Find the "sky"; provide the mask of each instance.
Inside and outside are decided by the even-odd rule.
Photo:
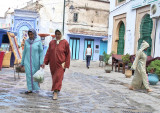
[[[16,8],[16,7],[25,3],[28,1],[31,1],[29,0],[0,0],[0,17],[4,17],[5,12],[6,12],[9,7],[12,8]]]

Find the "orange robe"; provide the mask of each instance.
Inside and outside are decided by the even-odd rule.
[[[48,64],[50,65],[50,69],[52,76],[52,87],[51,91],[58,90],[60,91],[61,90],[62,82],[65,70],[64,68],[63,70],[62,63],[66,62],[65,63],[65,68],[69,68],[70,64],[70,52],[69,43],[64,39],[65,40],[61,40],[59,44],[56,44],[56,40],[52,40],[49,45],[49,47],[46,54],[44,61],[44,62],[47,66]]]

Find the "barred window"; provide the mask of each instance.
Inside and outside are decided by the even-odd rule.
[[[73,20],[73,22],[78,22],[78,13],[74,13]]]

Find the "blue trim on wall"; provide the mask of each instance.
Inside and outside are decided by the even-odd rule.
[[[92,39],[97,38],[108,38],[105,36],[94,36],[90,35],[78,34],[66,34],[70,37],[76,37],[83,38],[81,37],[86,38],[94,38]]]
[[[14,15],[14,20],[20,20],[18,19],[23,20],[29,21],[36,20],[38,18],[27,17],[15,16]]]

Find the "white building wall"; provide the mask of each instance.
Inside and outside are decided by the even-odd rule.
[[[136,10],[132,10],[132,4],[133,2],[129,0],[125,1],[127,2],[119,6],[115,7],[115,0],[112,1],[110,1],[110,7],[111,11],[110,9],[109,23],[109,27],[108,34],[111,38],[109,38],[108,45],[108,53],[111,53],[112,49],[112,41],[113,25],[114,25],[113,21],[113,17],[118,15],[126,13],[126,21],[125,36],[125,47],[124,54],[129,53],[129,54],[133,54],[134,52],[134,46],[135,30],[136,14]]]
[[[39,14],[40,12],[40,32],[45,33],[55,33],[52,31],[55,31],[55,29],[62,29],[63,15],[63,0],[41,0],[40,3],[40,4],[44,6],[44,7],[40,9]]]
[[[156,32],[156,39],[155,48],[155,52],[154,57],[160,57],[160,17],[158,20]]]
[[[43,33],[54,34],[56,33],[54,33],[56,29],[58,29],[62,30],[63,24],[63,1],[65,0],[41,0],[40,3],[40,4],[44,6],[44,7],[41,8],[39,12],[40,14],[40,24],[39,22],[40,29],[39,33]],[[53,39],[51,38],[53,37],[49,36],[45,38],[45,45],[49,45],[49,42]]]
[[[125,32],[126,30],[125,35],[126,35],[125,40],[125,49],[124,54],[127,54],[128,53],[132,55],[133,53],[134,55],[134,50],[135,46],[134,48],[135,40],[135,32],[136,18],[136,10],[132,10],[131,8],[132,2],[130,2],[125,10],[129,11],[127,12],[126,23],[126,27]]]

